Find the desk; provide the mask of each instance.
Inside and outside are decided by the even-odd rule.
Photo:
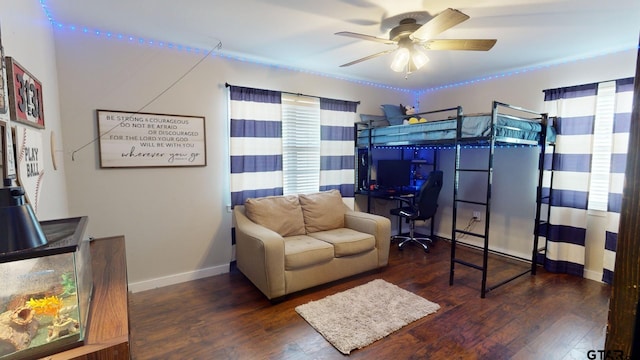
[[[379,190],[367,191],[369,190],[359,190],[354,193],[357,195],[369,196],[373,198],[385,199],[389,200],[393,200],[392,197],[412,198],[417,196],[418,191],[404,192],[397,191],[395,192],[391,191]]]
[[[371,213],[370,199],[372,198],[385,200],[390,201],[396,201],[397,203],[396,207],[402,207],[405,203],[398,198],[407,199],[415,199],[417,193],[413,192],[404,193],[402,192],[392,192],[380,190],[369,191],[365,190],[361,190],[354,193],[357,195],[367,196],[367,212]],[[402,235],[402,219],[399,217],[397,217],[398,229],[397,235]],[[390,214],[385,214],[382,216],[387,216]]]

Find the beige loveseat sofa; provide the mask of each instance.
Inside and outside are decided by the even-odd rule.
[[[236,257],[238,269],[252,281],[254,285],[271,300],[297,291],[387,265],[390,239],[390,219],[377,215],[352,211],[345,205],[337,189],[325,192],[305,195],[279,196],[249,199],[241,206],[234,206],[234,220],[236,239]]]

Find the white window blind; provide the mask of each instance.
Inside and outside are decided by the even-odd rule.
[[[589,192],[588,209],[593,210],[607,211],[609,190],[613,131],[613,123],[615,108],[616,84],[615,80],[607,82],[599,83],[596,101],[596,107],[593,140],[590,187]]]
[[[289,94],[282,94],[282,130],[283,152],[283,195],[307,193],[319,192],[320,182],[320,103],[318,98]]]

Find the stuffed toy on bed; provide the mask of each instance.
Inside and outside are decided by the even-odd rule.
[[[406,105],[400,104],[400,107],[404,115],[412,115],[416,113],[416,111],[415,107],[410,105]]]
[[[414,115],[416,112],[415,106],[407,105],[400,104],[400,108],[402,109],[404,115]],[[419,118],[413,116],[403,121],[403,124],[414,124],[424,122],[428,121],[427,120],[423,118]]]

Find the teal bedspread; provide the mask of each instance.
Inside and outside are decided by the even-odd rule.
[[[363,130],[358,133],[358,144],[363,145],[367,144],[370,130],[372,145],[391,145],[422,144],[432,142],[447,142],[447,140],[455,141],[457,119],[444,119],[446,120],[431,121],[423,123],[390,126]],[[498,114],[496,128],[496,141],[501,142],[530,143],[539,143],[541,134],[542,125],[538,122],[532,120],[516,118],[512,116]],[[485,138],[491,136],[491,114],[463,115],[461,129],[463,138]],[[555,134],[553,127],[548,127],[547,142],[553,141]]]

